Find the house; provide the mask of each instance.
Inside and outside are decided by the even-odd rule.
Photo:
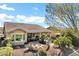
[[[34,37],[38,36],[41,37],[41,35],[45,34],[50,36],[50,30],[49,30],[38,25],[32,24],[16,23],[6,22],[4,24],[3,33],[6,38],[11,37],[13,41],[14,46],[15,45],[19,45],[18,44],[20,45],[25,43],[23,42],[28,42],[29,38],[28,40],[29,36],[33,38]]]

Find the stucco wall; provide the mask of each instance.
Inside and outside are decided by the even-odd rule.
[[[13,32],[18,33],[27,33],[25,31],[21,30],[16,30]]]

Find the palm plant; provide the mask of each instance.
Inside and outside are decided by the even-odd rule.
[[[59,48],[62,50],[60,51],[64,53],[65,48],[67,48],[68,46],[68,48],[72,46],[72,40],[71,42],[72,38],[70,37],[68,37],[64,35],[59,37],[55,40],[54,39],[54,44],[57,45],[59,45]]]

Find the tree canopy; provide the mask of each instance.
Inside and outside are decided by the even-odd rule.
[[[72,28],[70,29],[74,30],[74,33],[75,31],[78,35],[79,21],[79,4],[68,3],[58,4],[49,3],[48,5],[47,3],[46,10],[46,20],[45,21],[48,25],[53,27],[54,26],[58,28],[58,27],[63,28]]]

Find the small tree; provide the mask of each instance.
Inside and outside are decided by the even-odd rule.
[[[48,5],[47,3],[46,10],[46,18],[45,22],[50,26],[52,27],[63,28],[71,28],[71,29],[75,34],[76,37],[79,38],[79,29],[78,31],[79,25],[79,15],[78,17],[79,9],[79,4],[75,3],[77,4],[70,3],[56,4],[49,3]]]
[[[12,56],[13,54],[12,42],[11,37],[7,37],[4,43],[5,47],[1,47],[0,50],[0,56]]]
[[[54,44],[59,45],[60,48],[67,47],[65,46],[70,47],[72,44],[72,40],[71,42],[72,38],[71,37],[67,37],[64,35],[65,36],[61,36],[57,38],[54,42]]]
[[[6,38],[7,42],[6,46],[11,47],[12,47],[12,38],[13,37],[9,36]]]
[[[47,43],[49,38],[48,37],[47,35],[42,35],[41,38],[41,42],[46,43]]]
[[[55,45],[59,45],[59,47],[61,50],[60,54],[61,53],[64,53],[64,50],[67,46],[68,48],[72,46],[72,42],[71,39],[72,41],[71,37],[67,37],[64,35],[65,36],[61,36],[57,38],[54,42]]]

